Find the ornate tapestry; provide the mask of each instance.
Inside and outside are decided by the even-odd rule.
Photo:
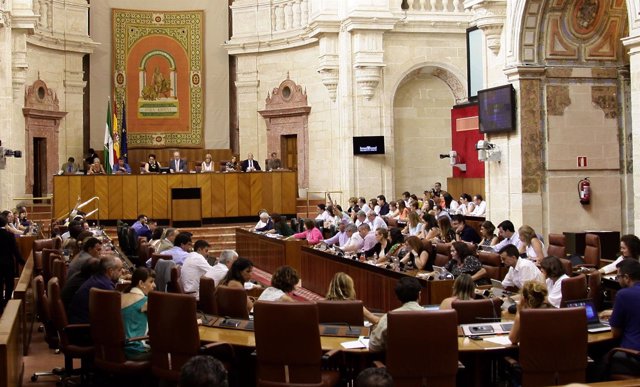
[[[204,94],[202,82],[203,50],[203,11],[181,11],[177,12],[113,9],[113,73],[115,88],[115,98],[118,114],[122,111],[122,102],[126,99],[126,116],[129,148],[144,147],[202,147]]]

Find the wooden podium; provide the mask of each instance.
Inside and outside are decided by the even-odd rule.
[[[191,226],[192,227],[202,227],[201,198],[201,188],[171,188],[171,216],[172,226],[177,227]]]

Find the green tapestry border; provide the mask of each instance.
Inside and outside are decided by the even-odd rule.
[[[120,9],[112,9],[113,41],[113,74],[115,98],[117,111],[121,114],[126,91],[126,82],[121,81],[126,79],[126,60],[132,46],[141,39],[150,35],[165,35],[171,37],[183,47],[188,54],[190,70],[190,131],[186,133],[178,133],[167,131],[156,133],[133,133],[129,127],[128,135],[128,148],[165,147],[203,147],[204,107],[204,94],[201,83],[203,70],[203,29],[204,11],[151,11]]]

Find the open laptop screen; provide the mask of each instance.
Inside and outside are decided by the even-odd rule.
[[[566,304],[567,307],[584,307],[586,312],[587,320],[587,324],[598,323],[600,322],[595,306],[592,300],[588,299],[583,300],[568,301]]]

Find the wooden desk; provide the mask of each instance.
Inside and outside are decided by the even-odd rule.
[[[233,345],[255,348],[255,337],[253,331],[212,327],[201,325],[199,328],[200,340],[206,342],[223,342]],[[512,345],[502,345],[489,342],[485,340],[472,340],[466,337],[458,337],[458,351],[467,353],[492,351],[501,350],[517,350],[518,346]],[[325,336],[321,336],[321,345],[323,350],[341,350],[351,352],[359,352],[368,353],[367,349],[345,350],[340,344],[343,342],[356,340],[355,338],[345,337]],[[588,344],[597,343],[612,339],[611,331],[595,334],[588,334]],[[487,338],[492,336],[486,336]]]
[[[301,276],[303,287],[321,295],[325,294],[332,278],[336,272],[344,272],[353,278],[357,297],[363,301],[364,305],[371,309],[385,312],[401,306],[401,302],[396,298],[394,289],[399,278],[416,274],[396,272],[358,261],[340,257],[308,247],[301,247]],[[420,304],[438,304],[445,298],[451,295],[453,280],[444,280],[428,281],[419,279],[423,287],[420,300]]]
[[[171,188],[201,188],[201,216],[206,219],[215,218],[257,216],[259,210],[264,208],[271,212],[277,212],[283,214],[296,214],[297,184],[295,171],[275,171],[273,172],[177,174],[119,175],[92,175],[54,176],[53,217],[65,217],[76,204],[79,196],[83,202],[95,196],[99,198],[100,220],[135,219],[141,212],[154,219],[171,219]],[[96,208],[96,202],[92,202],[82,210],[89,212]]]
[[[300,255],[300,248],[308,243],[303,240],[287,240],[272,238],[238,228],[236,230],[236,250],[239,256],[250,259],[255,266],[272,274],[279,266],[288,265],[294,267],[299,274],[301,272]]]

